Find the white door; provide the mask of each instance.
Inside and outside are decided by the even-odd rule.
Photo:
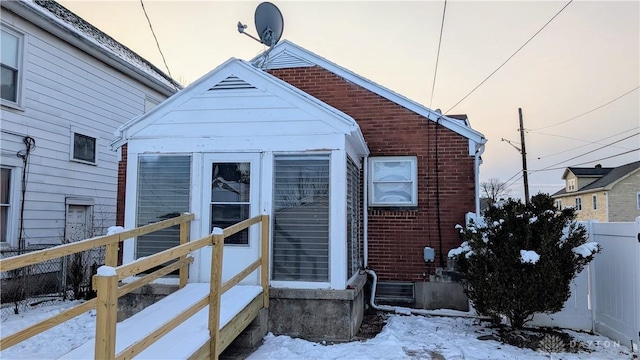
[[[225,228],[252,217],[259,215],[260,183],[260,153],[255,153],[240,154],[206,154],[204,158],[202,212],[202,234],[210,234],[214,227]],[[231,278],[256,260],[260,253],[260,232],[259,225],[254,225],[250,228],[240,232],[226,239],[223,251],[223,282]],[[201,251],[200,272],[200,279],[209,279],[211,260],[211,247],[206,247]],[[258,270],[244,279],[243,283],[259,284]]]
[[[81,205],[67,205],[65,239],[65,243],[74,242],[86,239],[90,237],[90,227],[91,227],[89,206]]]

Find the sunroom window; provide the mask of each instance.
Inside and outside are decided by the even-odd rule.
[[[191,173],[191,157],[180,155],[146,155],[139,157],[138,168],[137,207],[136,223],[137,227],[176,217],[185,212],[189,212]],[[136,258],[152,255],[171,247],[179,245],[179,225],[138,237],[136,243]]]
[[[273,237],[272,280],[295,281],[324,282],[329,281],[329,180],[329,155],[305,155],[295,156],[281,155],[274,158],[273,219]]]
[[[414,156],[406,156],[402,157],[373,157],[369,158],[369,205],[374,206],[417,206],[417,158]]]

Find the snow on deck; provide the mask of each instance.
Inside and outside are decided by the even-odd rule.
[[[210,283],[192,283],[175,292],[158,302],[151,305],[135,315],[117,324],[116,354],[120,352],[156,329],[166,322],[191,306],[208,294],[210,290]],[[202,309],[138,355],[135,359],[186,359],[209,340],[208,322],[208,306]],[[254,285],[236,285],[221,296],[220,325],[221,329],[251,302],[254,298],[262,293],[262,287]],[[86,359],[94,354],[95,338],[59,358],[60,359]]]

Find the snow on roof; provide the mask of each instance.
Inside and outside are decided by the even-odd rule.
[[[27,7],[60,26],[70,31],[79,37],[97,46],[103,50],[114,55],[122,61],[127,63],[150,76],[157,81],[176,91],[180,89],[181,85],[174,80],[148,61],[136,53],[61,5],[54,1],[40,0],[25,0],[20,2],[23,6]]]

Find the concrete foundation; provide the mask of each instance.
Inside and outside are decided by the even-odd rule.
[[[417,282],[414,284],[415,308],[422,309],[451,309],[463,311],[469,311],[469,304],[467,296],[464,293],[462,285],[456,282]]]
[[[344,342],[352,340],[357,334],[363,319],[365,299],[364,287],[367,280],[366,274],[360,274],[347,290],[291,289],[270,288],[269,325],[269,331],[277,335],[283,334],[293,337],[303,338],[312,341]]]

